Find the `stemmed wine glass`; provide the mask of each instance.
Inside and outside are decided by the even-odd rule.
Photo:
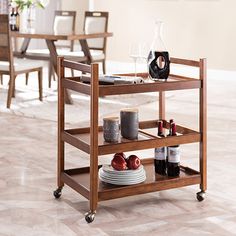
[[[145,65],[145,67],[144,71],[147,71],[148,73],[147,62],[148,56],[150,49],[148,43],[144,42],[138,42],[140,43],[135,43],[131,44],[129,54],[132,59],[133,57],[135,68],[135,78],[137,75],[137,62],[139,61]]]
[[[129,55],[134,61],[135,78],[137,75],[137,62],[138,60],[141,56],[141,44],[139,43],[132,43],[130,46],[129,51]]]

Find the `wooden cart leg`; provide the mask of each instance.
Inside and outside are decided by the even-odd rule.
[[[64,118],[65,112],[64,95],[65,97],[64,90],[65,90],[62,85],[62,81],[64,77],[64,67],[61,66],[63,58],[59,57],[58,60],[58,157],[57,164],[58,162],[57,171],[57,183],[58,187],[53,193],[55,198],[59,198],[61,196],[61,192],[64,185],[64,182],[62,181],[61,174],[64,170],[64,145],[65,147],[64,141],[62,141],[61,133],[64,131]]]
[[[200,201],[204,200],[207,187],[207,99],[206,78],[206,59],[201,59],[200,62],[200,78],[202,82],[202,86],[201,87],[199,97],[200,95],[200,102],[199,109],[200,116],[199,127],[201,135],[200,150],[199,149],[200,155],[200,166],[201,180],[200,187],[201,191],[197,193],[197,197],[198,201]]]
[[[89,212],[85,214],[85,220],[89,223],[90,223],[94,220],[96,212],[98,201],[98,99],[99,95],[98,82],[98,64],[92,64],[91,73],[91,95],[90,116],[90,193],[89,197],[90,203],[90,210]]]
[[[165,92],[161,91],[163,92],[159,92],[159,119],[165,120]]]

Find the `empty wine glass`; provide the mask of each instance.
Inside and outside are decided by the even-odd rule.
[[[129,55],[134,61],[135,78],[137,75],[137,60],[140,58],[141,54],[140,55],[141,51],[141,47],[140,43],[132,43],[130,46],[129,51]]]
[[[143,68],[143,72],[146,72],[147,74],[147,76],[143,77],[144,80],[145,78],[145,82],[146,82],[150,81],[148,80],[148,68],[147,64],[148,56],[150,49],[150,47],[148,43],[147,42],[143,42],[139,45],[141,45],[140,48],[140,60],[142,64]]]

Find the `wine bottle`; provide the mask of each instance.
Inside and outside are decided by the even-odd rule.
[[[16,25],[16,20],[14,12],[14,8],[11,9],[10,20],[10,27],[11,31],[15,31]]]
[[[20,16],[18,10],[18,8],[16,8],[15,15],[15,22],[16,22],[15,26],[15,30],[18,31],[19,31],[20,27]]]
[[[164,147],[157,147],[159,148],[155,148],[155,160],[154,158],[155,171],[156,173],[162,175],[166,175],[166,148]],[[165,137],[164,133],[163,132],[163,123],[164,122],[160,121],[158,123],[158,136],[161,137]]]
[[[174,145],[176,146],[169,146],[168,149],[168,154],[167,171],[167,175],[172,177],[176,177],[179,176],[180,172],[180,149],[179,145]],[[177,124],[173,123],[171,125],[171,134],[172,136],[176,136],[177,135],[176,130],[176,125]]]
[[[172,136],[172,129],[171,126],[172,128],[172,123],[174,123],[174,121],[175,120],[171,119],[169,121],[169,132],[167,136]],[[167,149],[166,154],[166,164],[167,166],[168,158],[168,148],[170,147],[165,148]]]

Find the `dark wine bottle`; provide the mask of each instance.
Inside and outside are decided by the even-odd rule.
[[[156,173],[162,175],[166,175],[166,148],[164,147],[157,147],[159,148],[155,148],[155,160],[154,158],[155,171]],[[163,123],[164,122],[160,121],[158,123],[158,136],[161,137],[165,137],[164,133],[163,132]]]
[[[172,127],[171,129],[172,123],[174,123],[174,120],[172,119],[170,119],[169,122],[169,132],[167,136],[172,136]],[[167,166],[168,158],[168,148],[167,146],[166,157],[166,164]]]
[[[16,29],[16,20],[14,10],[14,8],[11,9],[10,20],[10,27],[11,31],[15,31]]]
[[[168,149],[168,154],[167,171],[167,175],[172,177],[176,177],[179,176],[180,172],[180,149],[179,145],[174,145],[176,146],[169,146]],[[171,125],[171,134],[172,136],[176,136],[177,135],[176,130],[176,125],[177,124],[173,123]]]

